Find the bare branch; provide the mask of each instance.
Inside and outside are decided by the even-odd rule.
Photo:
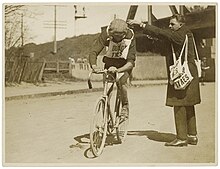
[[[9,14],[15,13],[14,12],[19,10],[25,5],[5,5],[5,14],[6,18]]]
[[[22,40],[21,43],[27,41],[30,37],[30,35],[28,35],[28,27],[26,27],[25,21],[26,20],[22,18],[29,18],[34,19],[37,14],[36,12],[32,12],[31,9],[32,6],[24,5],[13,5],[9,4],[4,6],[5,11],[5,45],[6,49],[9,49],[11,47],[20,45],[19,44],[19,40],[23,39]]]

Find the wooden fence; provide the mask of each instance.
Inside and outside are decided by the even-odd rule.
[[[41,82],[43,77],[44,73],[67,73],[67,71],[70,75],[76,77],[73,75],[77,74],[76,78],[80,78],[82,76],[81,72],[87,71],[91,70],[88,63],[74,63],[74,64],[70,61],[47,61],[43,59],[39,61],[34,60],[27,56],[20,56],[10,61],[6,59],[5,66],[5,81],[11,83],[21,83],[21,81],[32,83]],[[88,75],[87,74],[86,72],[86,78]]]
[[[55,72],[59,73],[62,72],[71,72],[71,68],[72,69],[70,61],[47,61],[45,64],[44,71]]]
[[[21,81],[29,82],[34,83],[41,81],[43,73],[43,69],[45,65],[45,62],[43,61],[39,62],[29,60],[31,59],[27,56],[21,56],[19,57],[13,59],[15,60],[6,60],[5,65],[5,81],[11,83],[21,83]]]
[[[8,62],[6,62],[6,71],[8,76],[6,78],[7,81],[10,82],[15,82],[20,83],[24,72],[24,67],[26,66],[27,60],[29,58],[22,56],[24,57],[18,57],[12,62],[14,63]],[[10,65],[10,69],[9,67]]]
[[[22,56],[20,57],[14,58],[14,60],[8,61],[10,60],[6,60],[5,65],[5,81],[11,83],[21,83],[21,81],[27,82],[34,83],[42,81],[43,73],[45,72],[58,73],[67,72],[71,73],[72,67],[71,63],[67,61],[53,61],[55,62],[42,60],[43,61],[34,61],[29,58],[29,57]]]

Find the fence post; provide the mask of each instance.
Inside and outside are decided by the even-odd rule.
[[[59,72],[59,61],[57,59],[57,69],[56,70],[58,74]]]
[[[8,82],[14,82],[14,81],[15,71],[16,73],[15,69],[17,65],[18,60],[17,57],[16,57],[13,62],[13,64],[9,75]]]
[[[40,71],[40,73],[38,79],[38,81],[42,81],[43,74],[46,63],[46,60],[44,58],[42,67]]]
[[[27,63],[30,57],[28,56],[23,55],[21,58],[22,63],[21,66],[22,64],[22,69],[20,74],[18,78],[18,83],[22,83],[21,82],[23,79],[23,77],[26,71]]]

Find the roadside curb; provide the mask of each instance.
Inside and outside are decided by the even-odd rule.
[[[101,88],[95,88],[93,89],[85,89],[73,90],[63,91],[55,92],[41,93],[33,94],[21,95],[15,96],[5,97],[5,100],[8,101],[13,100],[28,99],[35,98],[46,97],[51,96],[66,95],[74,94],[87,93],[100,91],[103,89]]]
[[[87,89],[83,89],[71,90],[55,92],[39,93],[33,94],[21,95],[5,97],[5,101],[16,100],[26,99],[37,98],[53,96],[66,95],[76,94],[85,93],[89,93],[102,91],[104,89],[101,87],[99,88]],[[138,87],[152,86],[157,85],[163,85],[168,84],[164,82],[164,83],[147,84],[135,84],[131,86],[131,88]]]

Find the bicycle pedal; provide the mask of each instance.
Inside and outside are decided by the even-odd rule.
[[[118,123],[121,123],[128,120],[128,117],[126,116],[120,116],[120,122]]]
[[[117,117],[115,121],[115,123],[114,127],[117,128],[120,122],[120,118]]]

